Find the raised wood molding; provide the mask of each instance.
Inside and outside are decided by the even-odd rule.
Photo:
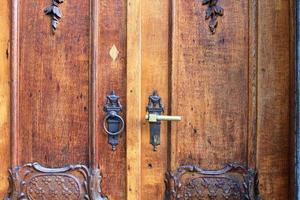
[[[35,177],[35,181],[39,184],[43,182],[46,178],[50,178],[59,195],[63,193],[62,188],[56,180],[69,181],[70,184],[79,184],[73,187],[74,190],[70,190],[70,195],[73,195],[71,199],[75,199],[106,200],[105,196],[101,194],[101,181],[100,170],[98,166],[98,139],[95,126],[96,126],[96,118],[95,116],[97,111],[96,104],[96,79],[97,60],[98,50],[97,46],[98,42],[98,0],[91,0],[91,18],[90,22],[91,32],[91,61],[90,74],[94,74],[90,77],[89,92],[89,106],[90,115],[89,120],[89,138],[90,142],[89,161],[88,166],[82,165],[68,165],[62,168],[47,168],[37,163],[28,163],[24,165],[20,166],[19,147],[19,86],[19,68],[20,64],[19,47],[19,28],[20,19],[19,21],[20,0],[13,0],[11,6],[12,17],[11,20],[11,90],[11,124],[10,128],[11,140],[11,155],[10,178],[9,176],[10,184],[6,198],[7,199],[36,199],[38,194],[35,185],[33,178]],[[49,199],[47,195],[52,195],[52,190],[43,185],[43,194],[46,199]],[[53,199],[64,199],[61,195]],[[33,189],[34,193],[30,194],[31,189]],[[60,163],[64,165],[69,163]]]

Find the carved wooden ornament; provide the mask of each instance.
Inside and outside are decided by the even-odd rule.
[[[101,178],[99,169],[92,170],[83,165],[71,165],[61,168],[46,168],[37,163],[29,163],[21,167],[17,167],[11,170],[10,171],[10,185],[8,194],[5,200],[38,200],[42,199],[61,200],[107,200],[107,198],[101,194],[100,184]]]
[[[205,200],[209,199],[214,200],[260,200],[258,188],[258,179],[256,171],[252,169],[247,169],[241,165],[233,164],[227,164],[223,169],[219,170],[204,170],[195,166],[183,166],[179,167],[176,171],[172,172],[168,172],[166,176],[166,184],[167,188],[166,193],[166,200]]]

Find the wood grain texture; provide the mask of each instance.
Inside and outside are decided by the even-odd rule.
[[[164,180],[168,165],[168,146],[169,134],[167,127],[168,122],[162,122],[161,127],[161,145],[158,146],[158,150],[154,152],[153,147],[150,143],[150,130],[149,123],[145,120],[143,118],[146,114],[146,105],[148,105],[148,98],[153,90],[157,90],[162,100],[164,106],[165,114],[169,114],[169,100],[168,96],[169,88],[169,39],[169,1],[166,0],[162,1],[142,1],[142,72],[142,94],[141,98],[142,106],[142,147],[141,161],[142,175],[141,173],[142,183],[141,187],[142,193],[141,199],[146,200],[163,199],[165,187]]]
[[[248,110],[248,138],[247,143],[248,151],[247,149],[248,155],[248,166],[252,168],[256,168],[257,148],[257,83],[258,53],[258,28],[257,30],[258,24],[258,0],[250,0],[249,3],[249,61],[248,74],[249,80],[248,87],[249,91],[248,96],[249,105]]]
[[[20,130],[18,144],[19,148],[20,164],[35,161],[50,167],[58,166],[62,166],[66,164],[77,163],[88,164],[88,155],[89,151],[88,142],[88,103],[89,71],[89,44],[90,24],[89,20],[90,14],[89,10],[90,6],[88,1],[78,0],[65,3],[60,6],[64,16],[60,22],[59,28],[54,37],[51,32],[49,24],[49,18],[43,14],[43,8],[49,4],[49,1],[26,1],[19,1],[20,7],[19,11],[20,19],[19,35],[20,39],[19,52],[20,52],[19,61],[19,117]]]
[[[113,200],[126,199],[126,131],[122,132],[119,137],[119,144],[116,148],[116,151],[112,151],[112,147],[108,142],[108,138],[102,126],[105,114],[103,108],[106,102],[106,97],[113,89],[120,97],[120,101],[123,107],[121,115],[125,121],[126,119],[126,11],[126,1],[114,0],[110,0],[108,1],[98,1],[99,15],[99,20],[98,24],[99,32],[98,43],[97,43],[99,50],[99,59],[97,67],[97,89],[96,94],[97,116],[96,120],[97,124],[96,131],[99,137],[98,146],[99,163],[103,177],[102,185],[103,193],[108,195],[109,199]],[[110,51],[113,46],[115,46],[118,52],[116,57],[114,60],[110,55]]]
[[[258,27],[258,102],[258,119],[257,130],[258,134],[257,155],[257,165],[260,176],[260,187],[263,200],[264,199],[284,200],[289,199],[289,186],[290,166],[289,168],[290,159],[289,155],[290,149],[290,115],[289,111],[290,107],[289,103],[290,89],[290,73],[289,58],[290,47],[289,45],[290,39],[289,2],[284,0],[277,1],[259,1],[258,6],[258,18],[259,22]]]
[[[290,73],[289,71],[290,77],[290,131],[290,149],[289,153],[290,157],[290,189],[290,200],[293,200],[295,197],[295,186],[296,182],[295,177],[296,179],[295,172],[295,167],[296,145],[296,138],[294,133],[296,132],[296,122],[295,118],[296,114],[296,96],[295,98],[296,90],[296,56],[296,51],[295,53],[296,45],[296,2],[292,0],[290,0],[289,3],[289,7],[290,15],[289,13],[290,29],[290,52],[289,50],[290,56]]]
[[[224,8],[224,16],[218,19],[219,23],[217,32],[213,35],[206,29],[207,25],[203,17],[206,9],[197,1],[191,2],[180,0],[174,2],[173,14],[174,16],[173,39],[172,92],[172,115],[182,115],[182,121],[172,125],[172,166],[174,170],[178,165],[191,164],[199,165],[204,168],[212,169],[220,167],[223,163],[234,162],[242,164],[247,163],[248,97],[248,30],[248,1],[220,1],[219,5]]]
[[[2,25],[2,29],[0,31],[0,87],[0,147],[0,158],[1,162],[0,171],[0,198],[3,198],[7,190],[8,184],[7,178],[8,176],[7,170],[10,164],[10,136],[9,138],[10,132],[10,99],[10,70],[9,66],[10,52],[10,16],[11,12],[10,7],[10,0],[6,0],[2,2],[0,9],[0,24]]]
[[[126,127],[127,135],[126,139],[127,147],[126,153],[127,187],[127,200],[137,200],[141,199],[141,118],[142,120],[141,111],[142,107],[141,100],[141,41],[141,0],[128,0],[127,3],[127,94],[127,105],[126,122],[127,126]]]

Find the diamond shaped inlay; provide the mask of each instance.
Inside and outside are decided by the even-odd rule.
[[[109,54],[113,60],[114,62],[116,60],[119,54],[119,52],[116,46],[114,45],[113,45],[110,50],[109,53]]]

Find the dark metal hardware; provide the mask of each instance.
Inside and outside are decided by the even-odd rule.
[[[112,91],[110,95],[107,95],[107,99],[106,104],[104,107],[104,111],[106,112],[106,115],[103,121],[103,127],[108,136],[108,143],[112,145],[112,150],[115,151],[116,149],[116,145],[118,145],[119,141],[118,142],[119,135],[123,132],[125,127],[125,123],[123,119],[119,114],[122,110],[122,106],[119,101],[120,97],[116,95],[114,91]]]
[[[161,115],[164,111],[163,106],[161,102],[161,98],[158,94],[156,90],[154,90],[152,94],[152,95],[149,96],[149,100],[148,105],[146,109],[148,113],[146,116],[146,120],[148,120],[150,124],[150,142],[153,146],[154,151],[158,150],[157,149],[157,146],[160,145],[160,127],[161,121],[177,121],[181,120],[181,116],[167,116]]]
[[[205,5],[209,6],[208,7],[206,11],[205,19],[207,20],[210,19],[209,24],[209,28],[212,34],[215,34],[217,26],[218,26],[218,17],[224,15],[224,9],[220,6],[216,4],[218,4],[218,0],[202,0],[202,4]]]
[[[62,15],[61,11],[59,7],[59,3],[60,4],[64,2],[64,0],[52,0],[52,4],[44,9],[44,13],[47,15],[51,16],[51,25],[53,33],[55,33],[56,30],[58,25],[58,21],[61,19]]]

